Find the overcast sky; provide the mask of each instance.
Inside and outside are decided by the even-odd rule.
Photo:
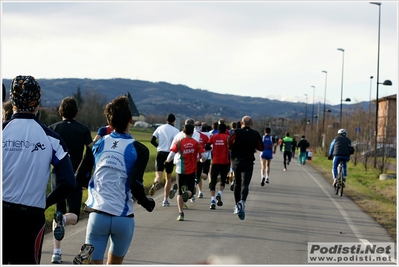
[[[154,82],[163,81],[218,93],[246,96],[276,98],[305,102],[308,94],[308,103],[312,103],[313,96],[323,102],[327,78],[326,103],[339,104],[341,99],[341,84],[343,76],[343,98],[351,98],[353,102],[368,101],[376,98],[379,7],[366,1],[351,2],[347,1],[277,2],[188,2],[184,1],[166,2],[14,2],[2,1],[1,28],[1,78],[12,78],[18,75],[32,75],[38,79],[51,78],[87,78],[98,79],[121,78],[136,79]],[[382,1],[381,11],[380,82],[390,78],[394,86],[379,86],[379,97],[396,94],[398,90],[398,2],[386,2]],[[343,48],[344,52],[336,49]]]

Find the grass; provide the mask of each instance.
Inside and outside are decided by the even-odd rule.
[[[379,180],[379,172],[370,167],[368,171],[365,171],[363,165],[359,163],[355,166],[352,161],[348,161],[348,175],[344,194],[357,204],[361,209],[367,213],[386,229],[395,241],[396,240],[397,204],[397,194],[396,179],[386,180]],[[331,162],[324,156],[320,153],[313,153],[314,156],[309,164],[310,165],[322,173],[327,180],[332,183]],[[396,167],[396,160],[392,162]]]

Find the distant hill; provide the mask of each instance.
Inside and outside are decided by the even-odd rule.
[[[163,82],[151,82],[139,80],[121,79],[86,79],[64,78],[62,79],[40,79],[39,82],[42,88],[42,106],[51,107],[58,107],[62,99],[67,96],[71,96],[77,92],[77,88],[80,87],[82,94],[88,89],[94,90],[99,94],[103,95],[107,102],[120,95],[125,95],[129,92],[139,112],[145,115],[163,115],[171,112],[184,117],[202,118],[206,116],[222,117],[228,120],[234,120],[242,118],[245,114],[253,117],[262,116],[281,117],[294,119],[299,118],[304,118],[305,108],[305,103],[299,103],[287,102],[258,97],[250,97],[226,94],[220,94],[200,89],[193,89],[181,84],[176,85]],[[332,106],[327,104],[326,108],[332,110],[332,114],[339,114],[339,105]],[[311,119],[312,105],[308,103],[307,108],[307,117]],[[7,95],[11,81],[10,79],[2,79],[7,89]],[[365,101],[364,108],[368,107]],[[317,113],[317,107],[315,107],[315,113]]]

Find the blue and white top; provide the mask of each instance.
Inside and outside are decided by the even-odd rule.
[[[90,208],[116,216],[128,216],[133,214],[133,200],[130,185],[130,177],[134,166],[137,160],[137,152],[134,145],[135,139],[129,134],[116,133],[115,131],[110,134],[103,137],[96,142],[92,149],[94,157],[95,165],[93,174],[89,182],[88,189],[88,198],[85,203]]]

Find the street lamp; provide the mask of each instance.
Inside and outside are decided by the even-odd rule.
[[[324,98],[323,115],[323,148],[324,146],[325,130],[325,120],[326,104],[326,97],[327,81],[327,71],[323,70],[322,72],[326,74],[325,77],[325,87]]]
[[[349,98],[344,98],[346,99],[341,99],[341,107],[342,105],[343,100],[345,102],[351,102],[351,99]],[[341,124],[340,127],[341,128],[342,128]]]
[[[376,168],[377,156],[377,152],[378,132],[378,102],[379,98],[378,96],[379,88],[379,84],[382,84],[387,86],[391,86],[392,84],[391,80],[386,80],[382,83],[379,82],[379,68],[380,48],[380,34],[381,14],[381,3],[379,2],[370,2],[370,4],[374,4],[379,6],[379,12],[378,33],[378,46],[377,67],[377,72],[376,83],[377,81],[376,90],[376,115],[375,132],[374,153],[374,168]]]
[[[344,50],[343,48],[339,48],[336,50],[342,51],[342,70],[341,87],[341,95],[340,112],[340,122],[339,127],[342,127],[342,105],[343,89],[343,83],[344,67]]]

